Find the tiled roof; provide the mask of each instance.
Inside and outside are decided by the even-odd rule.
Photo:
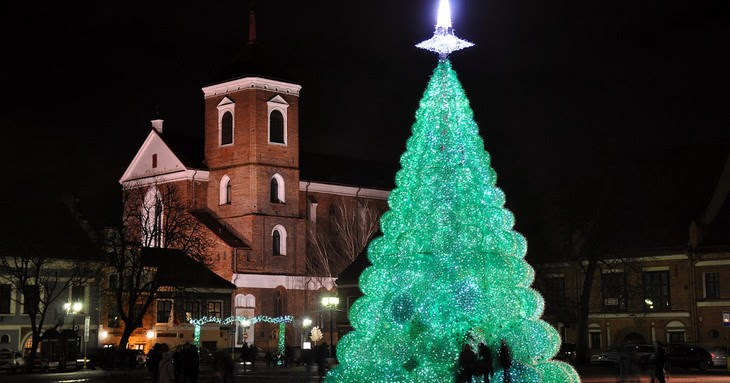
[[[216,217],[213,212],[207,209],[203,209],[190,212],[194,216],[211,231],[214,233],[229,246],[236,248],[250,248],[242,239]]]
[[[392,189],[394,185],[395,174],[399,167],[395,164],[359,159],[326,155],[310,153],[300,153],[300,176],[302,180],[375,188]]]
[[[163,285],[186,287],[235,289],[234,285],[213,272],[204,265],[187,256],[184,252],[174,249],[150,248],[143,248],[142,254],[144,262],[146,266],[157,267],[157,276]]]

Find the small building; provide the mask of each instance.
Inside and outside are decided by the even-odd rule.
[[[186,343],[194,343],[194,326],[188,321],[206,316],[223,319],[229,316],[231,309],[231,295],[236,287],[178,249],[144,248],[142,253],[143,261],[146,267],[154,269],[160,286],[155,299],[144,314],[141,327],[135,329],[128,342],[129,348],[148,352],[155,343],[166,343],[170,348]],[[124,324],[115,310],[114,292],[118,288],[115,278],[107,276],[102,288],[102,308],[101,317],[105,319],[100,327],[100,343],[102,347],[113,347],[117,345],[122,334]],[[235,325],[224,326],[214,323],[201,327],[201,346],[210,348],[231,347]]]

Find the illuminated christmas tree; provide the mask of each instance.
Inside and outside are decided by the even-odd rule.
[[[453,35],[447,1],[441,0],[435,36],[417,46],[439,53],[439,61],[420,103],[406,151],[401,158],[402,169],[396,175],[396,186],[388,200],[390,209],[381,219],[382,236],[374,240],[367,250],[372,265],[360,276],[360,287],[364,294],[351,308],[350,321],[355,330],[343,337],[337,348],[338,365],[327,376],[328,382],[449,382],[455,380],[459,355],[463,345],[469,343],[475,350],[478,343],[489,345],[497,362],[501,340],[505,340],[511,350],[513,361],[510,373],[513,382],[579,382],[579,376],[569,364],[550,360],[559,350],[560,338],[556,330],[540,319],[544,306],[543,298],[531,287],[535,272],[524,260],[527,248],[525,238],[513,230],[514,216],[504,207],[505,195],[496,185],[496,174],[492,168],[467,98],[447,57],[450,52],[473,45]],[[502,372],[498,361],[493,381],[501,382]]]

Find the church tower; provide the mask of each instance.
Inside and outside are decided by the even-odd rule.
[[[203,88],[205,107],[205,162],[210,172],[208,187],[208,207],[220,218],[247,240],[252,251],[234,260],[233,273],[253,273],[303,275],[305,271],[305,221],[299,215],[299,92],[302,86],[268,75],[260,45],[256,40],[254,13],[252,9],[249,22],[249,40],[244,48],[215,83]]]

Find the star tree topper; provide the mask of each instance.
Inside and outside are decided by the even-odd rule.
[[[440,0],[439,4],[437,22],[433,36],[429,39],[417,44],[416,47],[438,53],[440,60],[445,60],[451,52],[473,46],[474,44],[468,41],[456,37],[451,21],[450,5],[449,0]]]

